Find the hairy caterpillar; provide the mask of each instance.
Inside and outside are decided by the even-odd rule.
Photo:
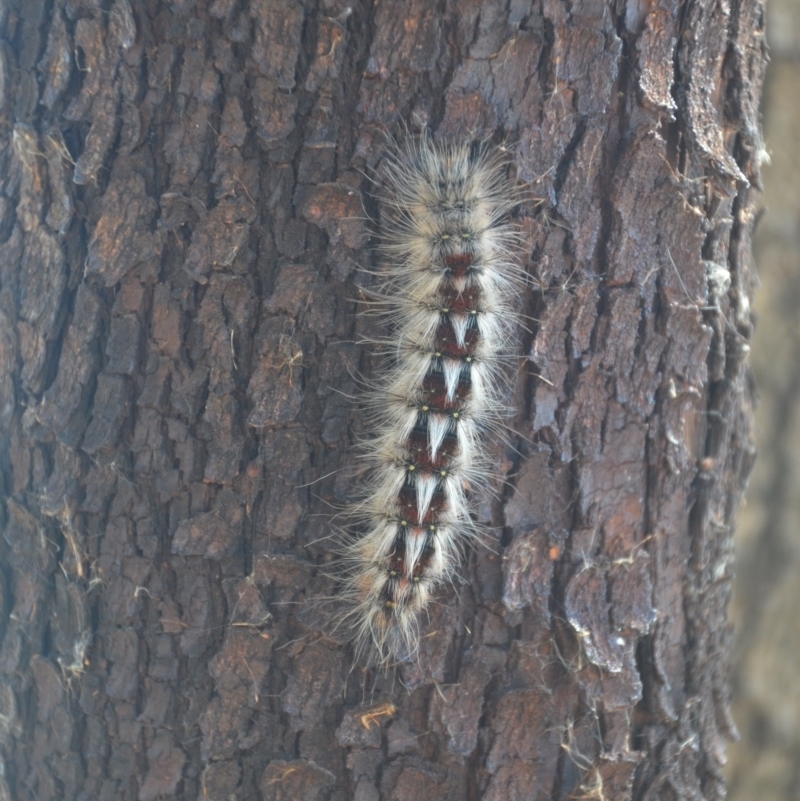
[[[506,218],[518,200],[506,177],[507,163],[502,152],[483,143],[437,144],[426,135],[389,155],[384,171],[388,192],[383,230],[385,262],[373,304],[388,321],[395,360],[374,381],[368,396],[374,434],[365,445],[370,477],[354,512],[355,527],[363,534],[347,543],[344,597],[349,607],[344,619],[354,628],[358,652],[372,649],[379,663],[412,657],[418,647],[418,614],[426,607],[436,586],[452,577],[465,539],[479,533],[470,513],[470,494],[486,488],[491,472],[486,453],[486,433],[498,430],[506,386],[506,365],[512,353],[517,328],[516,299],[525,280],[513,258],[518,234]]]

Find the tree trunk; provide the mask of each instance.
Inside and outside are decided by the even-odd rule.
[[[721,798],[726,737],[732,520],[753,457],[747,355],[753,274],[751,247],[761,147],[757,110],[764,62],[763,5],[757,0],[634,3],[474,0],[353,2],[334,0],[6,0],[0,4],[0,125],[0,461],[2,473],[0,644],[0,799],[278,799],[310,801]],[[532,284],[513,398],[517,413],[511,446],[495,448],[498,499],[478,512],[491,527],[491,547],[476,546],[424,622],[419,659],[381,673],[356,662],[316,603],[336,590],[331,518],[353,491],[354,436],[360,429],[357,374],[370,374],[373,358],[358,342],[377,330],[355,301],[362,268],[378,263],[363,209],[376,213],[367,178],[405,122],[454,140],[494,136],[508,146],[517,176],[542,203],[522,218]]]

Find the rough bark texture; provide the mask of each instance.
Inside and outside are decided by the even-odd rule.
[[[764,63],[763,6],[756,0],[634,3],[479,0],[364,2],[273,0],[5,0],[0,3],[0,126],[0,452],[2,479],[0,699],[1,799],[280,799],[309,801],[721,798],[727,704],[732,519],[752,457],[746,354],[750,334],[751,240],[761,143],[756,112]],[[379,676],[357,665],[311,601],[332,593],[331,511],[351,493],[352,441],[360,426],[353,373],[370,373],[372,357],[357,344],[375,325],[356,309],[358,270],[376,262],[362,205],[375,214],[366,179],[401,120],[427,124],[441,136],[506,138],[518,175],[544,203],[524,219],[534,290],[526,300],[532,326],[520,348],[515,448],[497,447],[498,500],[479,512],[491,525],[496,546],[471,552],[458,587],[444,593],[425,623],[420,660]]]

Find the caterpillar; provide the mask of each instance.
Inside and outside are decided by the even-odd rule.
[[[353,627],[357,655],[370,650],[379,664],[412,658],[418,647],[418,620],[439,584],[452,579],[466,540],[480,534],[471,512],[471,497],[486,489],[492,473],[487,453],[487,434],[500,430],[507,387],[507,364],[513,356],[518,318],[516,307],[525,274],[515,262],[519,236],[508,216],[519,200],[507,177],[508,163],[502,151],[485,143],[436,143],[426,133],[404,146],[394,145],[384,164],[383,264],[371,303],[386,320],[394,360],[380,371],[367,392],[372,434],[364,445],[369,477],[352,512],[354,536],[346,543],[343,596],[348,608],[343,617]]]

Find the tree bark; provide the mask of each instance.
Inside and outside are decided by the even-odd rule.
[[[763,5],[756,0],[633,3],[475,0],[357,2],[280,0],[7,0],[0,4],[0,126],[0,465],[2,473],[0,644],[0,799],[280,799],[310,801],[722,798],[727,714],[731,524],[753,456],[747,359],[753,273],[751,243],[762,149],[757,112],[764,62]],[[377,214],[366,178],[405,121],[446,138],[496,137],[508,146],[517,176],[542,203],[521,216],[532,283],[513,399],[517,413],[510,447],[496,446],[497,500],[479,510],[493,544],[470,551],[456,586],[442,593],[424,624],[420,658],[383,674],[355,663],[314,602],[334,592],[332,517],[352,493],[353,435],[361,429],[355,375],[372,370],[372,355],[357,343],[375,327],[356,304],[360,272],[378,261],[363,210]]]

